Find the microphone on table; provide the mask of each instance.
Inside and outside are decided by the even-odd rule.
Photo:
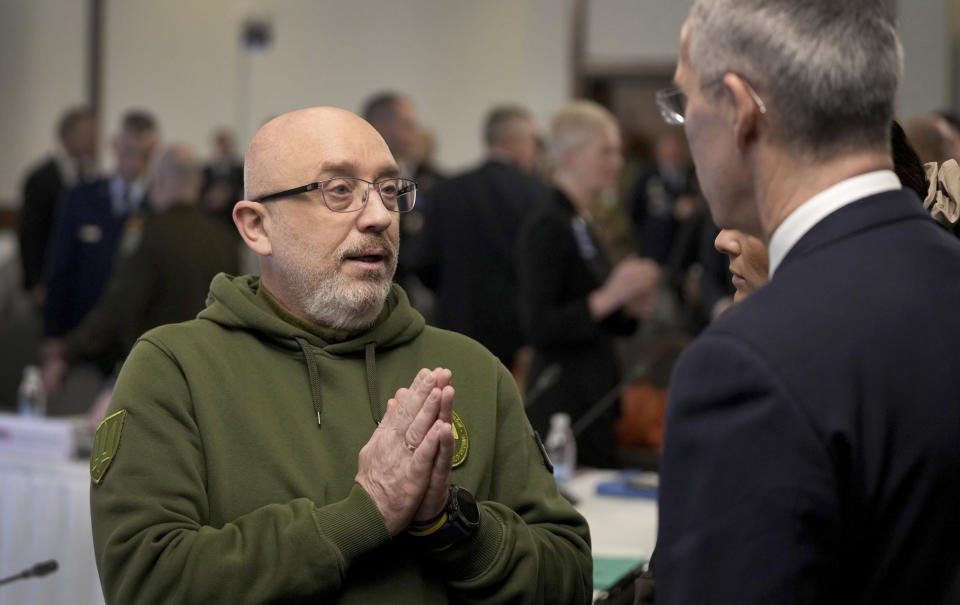
[[[12,576],[0,579],[0,585],[6,584],[14,581],[31,577],[38,577],[47,575],[54,572],[58,569],[58,564],[56,560],[49,560],[37,563],[32,567]]]
[[[536,400],[557,383],[562,374],[563,369],[560,363],[552,363],[543,370],[532,387],[529,390],[526,397],[525,407],[529,408],[535,400]]]

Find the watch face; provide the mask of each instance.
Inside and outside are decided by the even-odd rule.
[[[457,490],[457,507],[466,521],[472,525],[479,524],[479,512],[475,497],[467,490],[462,488]]]

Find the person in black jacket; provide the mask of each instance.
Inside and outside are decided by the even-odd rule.
[[[555,167],[555,187],[549,201],[529,216],[521,231],[518,247],[521,325],[535,351],[527,381],[527,413],[534,428],[545,435],[553,413],[568,412],[574,423],[621,381],[613,337],[630,334],[637,326],[636,319],[651,311],[659,272],[655,262],[631,256],[613,265],[592,227],[593,216],[603,193],[616,187],[623,163],[619,130],[615,119],[605,108],[588,101],[575,101],[559,111],[552,121],[550,150]],[[614,403],[578,436],[578,462],[584,466],[617,467],[613,425],[619,406]]]
[[[24,182],[22,204],[19,217],[18,233],[22,271],[23,285],[35,306],[40,307],[45,297],[44,277],[49,241],[60,202],[66,191],[75,185],[87,183],[94,177],[96,153],[97,122],[92,110],[86,107],[77,107],[66,111],[59,121],[57,132],[61,147],[29,172]]]
[[[768,247],[770,280],[716,321],[686,350],[674,370],[667,413],[660,486],[656,603],[670,605],[701,603],[951,603],[960,603],[960,481],[959,405],[960,374],[958,302],[960,298],[960,243],[931,220],[913,191],[901,187],[890,156],[889,129],[903,64],[892,6],[879,0],[836,3],[832,0],[697,0],[683,29],[675,88],[659,93],[662,114],[686,129],[702,189],[717,225],[758,236]]]
[[[425,194],[425,222],[416,253],[418,274],[422,282],[435,292],[434,320],[437,326],[462,333],[481,342],[508,367],[512,366],[516,354],[523,344],[517,307],[516,240],[523,217],[547,196],[547,188],[531,174],[537,162],[536,127],[528,111],[518,106],[501,106],[493,109],[486,118],[485,135],[488,156],[480,166],[445,182]]]

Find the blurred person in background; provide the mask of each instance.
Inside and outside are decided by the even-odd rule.
[[[157,143],[157,127],[152,115],[136,111],[123,116],[120,132],[114,138],[112,147],[116,162],[116,174],[73,189],[60,210],[50,244],[50,255],[46,271],[47,295],[44,332],[49,337],[59,337],[77,325],[93,306],[102,293],[110,276],[116,251],[127,231],[127,220],[148,212],[149,173],[154,150]]]
[[[907,122],[904,127],[905,132],[923,163],[935,162],[940,163],[952,158],[956,159],[960,158],[960,135],[946,119],[936,114],[929,114],[914,118]]]
[[[554,188],[548,201],[528,216],[521,230],[517,253],[521,325],[534,354],[527,380],[527,413],[535,429],[546,434],[553,413],[568,412],[574,423],[621,381],[613,338],[632,334],[639,318],[652,312],[659,273],[656,263],[631,256],[613,265],[593,228],[594,217],[604,193],[617,187],[623,163],[619,127],[611,112],[590,101],[573,101],[558,112],[552,120],[550,149],[554,167]],[[582,432],[578,440],[578,462],[583,465],[608,468],[617,466],[613,425],[619,406],[615,403]]]
[[[508,367],[512,367],[517,353],[523,345],[517,306],[517,236],[524,216],[547,197],[547,188],[533,175],[538,157],[536,126],[528,110],[520,106],[506,105],[493,108],[487,115],[483,133],[487,151],[486,158],[480,166],[444,182],[423,196],[428,199],[424,228],[417,252],[417,271],[421,281],[435,292],[434,320],[437,326],[462,333],[481,342]]]
[[[118,248],[134,249],[142,230],[142,218],[149,210],[149,174],[158,136],[156,122],[151,115],[141,111],[131,111],[123,116],[119,133],[113,138],[112,147],[116,163],[115,174],[72,189],[60,208],[51,239],[46,276],[47,295],[44,307],[44,340],[41,353],[42,358],[58,356],[62,346],[60,339],[79,324],[100,298],[111,276]],[[100,386],[106,374],[113,370],[112,366],[106,358],[103,365],[85,364],[76,366],[67,378],[64,393],[70,400],[59,403],[51,401],[51,406],[72,410],[86,405]],[[58,383],[47,376],[46,383]]]
[[[668,262],[680,225],[694,217],[700,207],[696,178],[686,141],[679,131],[668,131],[658,136],[655,143],[654,162],[640,171],[632,190],[629,206],[639,256],[651,258],[662,266]]]
[[[233,205],[243,197],[243,161],[237,151],[235,138],[233,132],[225,128],[220,128],[214,132],[211,140],[213,153],[203,168],[203,184],[200,196],[206,210],[226,225],[234,233],[232,214]]]
[[[203,309],[210,283],[216,274],[223,272],[233,275],[238,272],[239,246],[235,234],[201,209],[200,198],[203,176],[199,162],[186,146],[172,146],[164,151],[158,159],[151,184],[150,199],[155,213],[145,219],[142,236],[134,249],[121,251],[114,273],[104,294],[83,321],[63,338],[61,350],[49,351],[43,365],[47,391],[56,394],[68,365],[86,361],[109,367],[118,365],[141,334],[156,326],[190,320]],[[103,409],[95,415],[96,421],[102,420]]]
[[[420,128],[414,106],[407,97],[397,92],[388,91],[375,94],[364,103],[362,117],[373,126],[384,139],[400,168],[402,177],[415,179],[415,171],[417,167],[414,162]]]
[[[419,189],[423,192],[443,179],[440,174],[432,172],[418,173],[422,165],[422,130],[414,106],[408,97],[398,92],[385,91],[374,94],[363,104],[362,117],[375,128],[385,141],[400,169],[401,176],[415,180]],[[395,279],[405,289],[414,307],[432,322],[434,301],[433,295],[417,276],[415,269],[415,251],[420,249],[420,240],[427,203],[422,200],[413,211],[400,215],[400,232],[405,245],[400,255]],[[418,160],[418,145],[421,155]]]
[[[418,126],[415,138],[415,142],[410,157],[410,163],[412,167],[413,177],[421,189],[427,190],[444,181],[446,177],[435,165],[436,140],[433,132],[422,126]]]
[[[51,234],[58,209],[64,194],[74,186],[88,183],[95,178],[97,146],[97,119],[90,108],[83,106],[69,109],[60,118],[57,129],[59,143],[58,148],[28,173],[24,181],[22,203],[19,218],[18,232],[23,285],[28,292],[32,303],[39,309],[45,298],[44,273]]]

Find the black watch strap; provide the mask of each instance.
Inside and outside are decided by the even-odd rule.
[[[408,529],[408,533],[416,537],[434,549],[442,549],[453,545],[474,534],[479,524],[479,508],[475,498],[467,489],[453,484],[449,489],[447,508],[434,523],[424,526],[412,527]]]

